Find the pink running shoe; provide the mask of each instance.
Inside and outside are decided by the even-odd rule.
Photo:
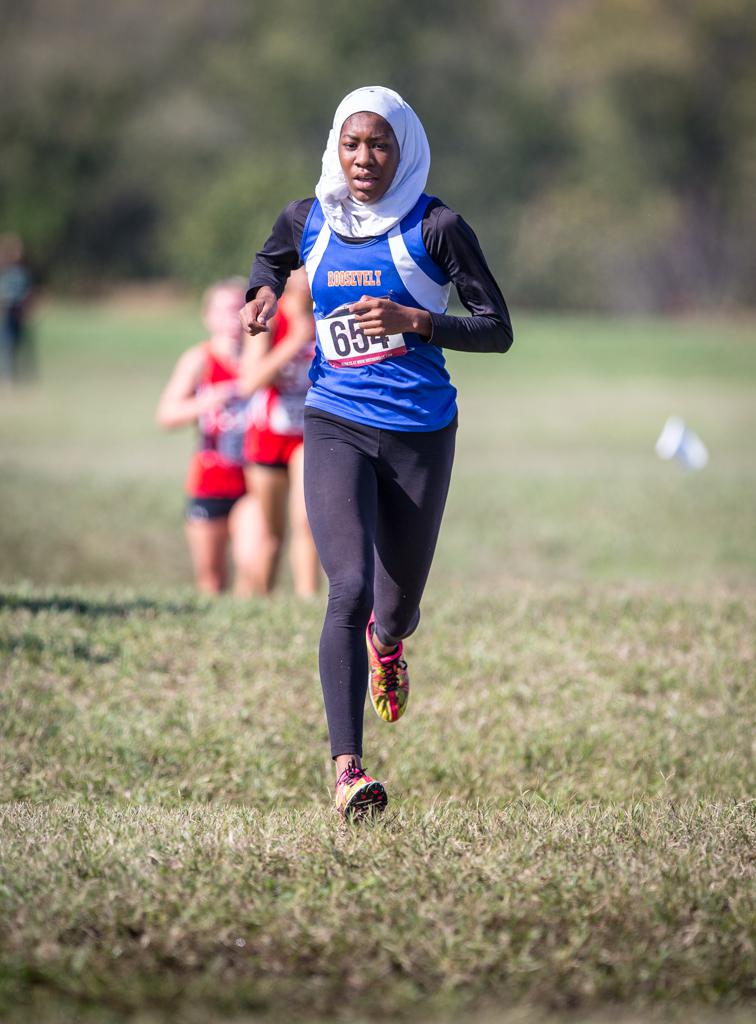
[[[366,633],[369,663],[369,690],[371,702],[376,712],[382,720],[392,723],[398,720],[405,712],[408,700],[410,685],[407,664],[403,657],[403,643],[399,643],[396,651],[388,655],[380,655],[373,644],[372,631],[375,619],[372,614]]]
[[[336,808],[345,819],[361,819],[383,811],[387,803],[387,793],[382,783],[373,779],[352,760],[347,767],[339,776],[336,782],[335,796]]]

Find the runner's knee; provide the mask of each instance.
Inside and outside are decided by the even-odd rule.
[[[366,577],[356,574],[351,574],[330,580],[329,593],[329,615],[343,625],[366,627],[372,611],[373,599],[373,590],[369,581]]]
[[[387,646],[391,646],[413,634],[419,624],[420,616],[420,610],[416,608],[407,610],[401,609],[397,611],[385,613],[381,612],[380,620],[376,619],[376,634],[379,641]]]

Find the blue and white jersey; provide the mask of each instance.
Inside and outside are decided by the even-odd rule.
[[[384,235],[359,243],[342,241],[327,225],[319,202],[315,199],[304,227],[300,254],[309,278],[316,321],[326,320],[338,308],[357,301],[364,295],[389,298],[398,304],[445,314],[451,285],[446,273],[428,256],[422,237],[422,218],[431,197],[423,193],[412,210],[397,226]],[[406,333],[402,336],[371,340],[370,344],[398,354],[367,365],[333,365],[325,356],[320,337],[310,373],[312,384],[305,404],[372,427],[403,431],[434,431],[449,425],[456,413],[456,390],[450,381],[441,349],[422,340],[417,334]],[[367,351],[369,340],[359,335],[356,345]]]

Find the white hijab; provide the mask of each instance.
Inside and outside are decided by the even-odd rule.
[[[346,96],[337,108],[322,161],[322,170],[316,193],[329,226],[339,234],[354,238],[379,236],[390,230],[412,209],[425,188],[430,166],[430,150],[423,126],[412,108],[395,91],[379,86],[359,88]],[[354,113],[371,112],[379,114],[391,125],[399,145],[400,158],[394,179],[386,193],[379,200],[369,203],[362,202],[351,196],[339,161],[338,146],[343,123]]]

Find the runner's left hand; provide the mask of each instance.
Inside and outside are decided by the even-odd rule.
[[[365,335],[375,337],[406,332],[416,333],[425,338],[429,338],[433,330],[429,311],[400,305],[387,298],[380,297],[362,296],[360,300],[350,305],[350,312],[355,315]]]

